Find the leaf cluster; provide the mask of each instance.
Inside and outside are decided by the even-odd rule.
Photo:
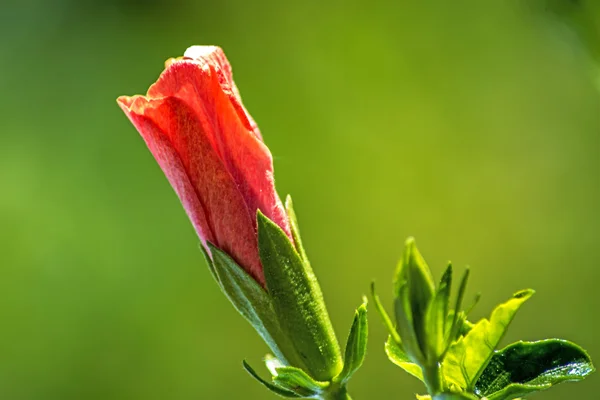
[[[558,339],[550,339],[533,342],[516,342],[498,351],[500,342],[520,307],[534,294],[534,290],[528,289],[517,292],[507,301],[497,306],[489,317],[472,324],[467,318],[468,312],[461,308],[469,274],[467,269],[461,280],[455,301],[451,307],[452,266],[448,265],[436,289],[434,285],[430,270],[411,237],[406,243],[405,252],[396,271],[394,282],[394,294],[395,324],[383,307],[372,284],[372,294],[375,306],[390,333],[384,348],[390,361],[423,382],[433,399],[468,398],[494,400],[507,400],[516,399],[531,393],[547,389],[561,382],[582,380],[595,370],[588,354],[574,343]]]

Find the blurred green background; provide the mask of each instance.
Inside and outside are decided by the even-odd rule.
[[[438,276],[449,258],[460,272],[467,263],[473,268],[469,295],[484,294],[472,317],[479,318],[518,289],[534,287],[538,294],[522,309],[505,341],[562,337],[579,342],[600,363],[599,321],[600,299],[600,97],[593,48],[600,8],[595,1],[282,1],[105,0],[5,0],[0,7],[0,394],[2,400],[114,400],[275,399],[242,371],[242,358],[259,369],[266,347],[221,294],[206,268],[193,230],[177,198],[136,131],[116,105],[117,95],[143,93],[162,71],[164,60],[195,44],[218,44],[226,50],[246,105],[258,123],[274,157],[279,194],[293,194],[305,242],[324,291],[337,336],[344,340],[355,309],[374,278],[387,305],[391,302],[391,276],[406,237],[413,234],[431,267]],[[423,386],[384,359],[385,332],[376,314],[371,314],[369,356],[349,386],[355,399],[412,399]],[[596,375],[577,385],[567,384],[533,397],[543,399],[598,398],[599,380]]]

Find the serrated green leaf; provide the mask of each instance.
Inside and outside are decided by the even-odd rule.
[[[261,378],[249,364],[244,360],[243,365],[246,371],[254,378],[268,389],[274,393],[282,397],[289,398],[298,398],[303,397],[291,391],[277,386]]]
[[[363,363],[366,355],[368,335],[367,306],[366,300],[356,311],[346,344],[344,360],[344,365],[342,371],[335,379],[335,381],[345,384],[349,380],[353,373],[359,369]]]
[[[295,393],[303,397],[315,397],[322,393],[330,384],[327,382],[320,382],[313,379],[304,371],[298,368],[291,367],[276,368],[277,375],[273,376],[273,382],[278,386]]]
[[[452,266],[449,264],[443,275],[439,286],[432,301],[429,304],[426,316],[426,334],[428,341],[427,358],[430,363],[434,363],[439,361],[439,357],[444,353],[446,347],[445,332],[445,327],[447,318],[449,311],[449,305],[452,277]]]
[[[496,307],[492,313],[490,319],[483,319],[476,323],[469,333],[462,337],[450,347],[442,364],[442,373],[447,384],[456,386],[469,392],[473,390],[475,383],[487,365],[514,316],[522,304],[533,295],[534,290],[524,290],[517,293],[508,301]]]
[[[398,366],[411,375],[422,381],[424,381],[421,367],[410,360],[410,359],[403,349],[394,340],[391,335],[389,335],[385,345],[385,350],[389,360],[393,363]]]
[[[213,258],[211,263],[215,275],[224,293],[238,311],[256,330],[277,357],[284,362],[297,362],[302,360],[297,354],[293,344],[287,336],[281,330],[271,299],[265,290],[227,254],[210,243],[207,243]]]
[[[267,288],[276,314],[283,332],[294,343],[304,365],[291,364],[306,370],[317,380],[328,381],[338,374],[343,366],[340,348],[331,325],[320,288],[310,265],[304,262],[288,237],[281,228],[258,211],[257,216],[259,252],[263,267]]]
[[[485,396],[492,400],[508,400],[548,388],[559,383],[567,381],[578,381],[583,379],[595,370],[591,360],[587,353],[580,347],[573,343],[564,340],[554,339],[532,342],[518,342],[510,345],[500,351],[496,351],[475,386],[474,392],[481,397]]]
[[[399,336],[391,319],[385,310],[375,290],[375,282],[371,282],[371,293],[375,307],[381,317],[383,322],[389,333],[397,343],[401,343],[400,335]]]

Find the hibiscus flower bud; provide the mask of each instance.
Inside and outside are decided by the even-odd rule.
[[[118,103],[141,135],[180,199],[202,243],[210,270],[222,290],[242,316],[247,319],[270,347],[280,368],[274,377],[276,393],[292,393],[293,398],[310,392],[313,396],[346,396],[345,383],[362,363],[366,349],[366,304],[357,312],[346,350],[347,364],[343,363],[340,348],[331,325],[320,288],[302,245],[297,221],[289,197],[285,209],[274,187],[272,158],[255,123],[244,107],[232,77],[231,68],[222,50],[213,46],[193,46],[186,51],[183,57],[168,59],[164,71],[144,96],[119,97]],[[289,383],[302,376],[305,387]]]
[[[246,271],[263,286],[265,282],[257,245],[257,229],[256,214],[258,210],[274,222],[291,238],[288,217],[276,192],[274,184],[272,158],[255,123],[243,105],[237,88],[232,78],[231,68],[222,50],[214,46],[193,46],[186,51],[184,57],[167,60],[165,70],[144,96],[118,97],[118,103],[140,133],[180,199],[206,250],[210,253],[207,242],[226,252]]]

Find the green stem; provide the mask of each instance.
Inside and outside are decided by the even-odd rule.
[[[335,385],[330,388],[327,392],[322,395],[324,396],[320,399],[322,400],[352,400],[345,386],[339,386]]]
[[[423,368],[423,375],[425,384],[429,393],[432,397],[437,394],[441,393],[443,390],[442,380],[440,367],[438,362],[434,364]]]

